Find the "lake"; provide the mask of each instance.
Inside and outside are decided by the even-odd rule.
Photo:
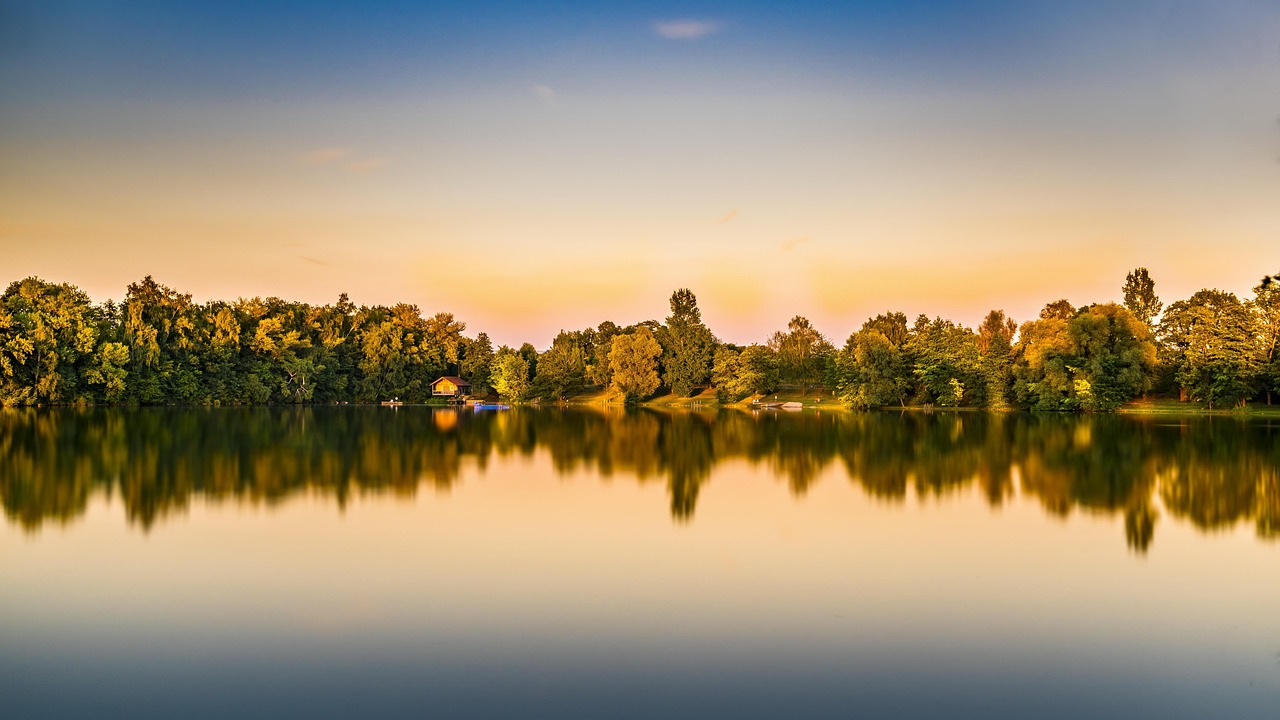
[[[1280,716],[1280,422],[1226,417],[1047,416],[979,413],[713,412],[520,408],[500,411],[354,407],[0,410],[0,694],[4,717],[498,717],[1273,718]]]

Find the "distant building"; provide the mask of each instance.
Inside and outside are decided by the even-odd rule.
[[[432,395],[436,397],[455,397],[469,394],[471,389],[470,383],[456,376],[444,376],[431,383]]]

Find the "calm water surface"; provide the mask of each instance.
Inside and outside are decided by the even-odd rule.
[[[331,717],[403,715],[451,717],[805,717],[1280,718],[1280,424],[1227,418],[1054,417],[976,414],[680,413],[567,410],[463,412],[442,409],[341,407],[316,409],[0,411],[0,715],[7,717]]]

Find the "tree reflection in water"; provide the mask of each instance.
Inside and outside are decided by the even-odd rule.
[[[147,529],[166,515],[184,511],[193,498],[272,504],[303,491],[333,498],[341,508],[354,493],[390,493],[412,497],[424,484],[446,491],[457,482],[464,462],[483,470],[491,458],[544,452],[561,475],[587,469],[605,479],[619,476],[666,483],[675,521],[693,521],[700,490],[717,463],[735,459],[764,467],[787,483],[793,495],[803,495],[836,462],[868,496],[895,503],[909,496],[940,499],[975,487],[993,508],[1021,493],[1057,517],[1077,511],[1123,515],[1126,541],[1140,553],[1151,545],[1162,505],[1167,515],[1209,532],[1252,520],[1260,538],[1280,537],[1280,424],[1239,419],[959,413],[667,412],[644,409],[519,409],[494,414],[439,408],[314,407],[232,409],[110,408],[0,411],[0,500],[10,521],[34,531],[48,522],[68,523],[81,515],[96,492],[119,496],[130,521]]]

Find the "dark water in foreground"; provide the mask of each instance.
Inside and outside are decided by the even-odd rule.
[[[317,409],[0,411],[0,715],[7,717],[330,717],[402,715],[452,717],[1280,717],[1280,424],[1224,418],[1077,417],[959,414],[681,413],[557,410],[474,413],[438,409],[342,407]]]

